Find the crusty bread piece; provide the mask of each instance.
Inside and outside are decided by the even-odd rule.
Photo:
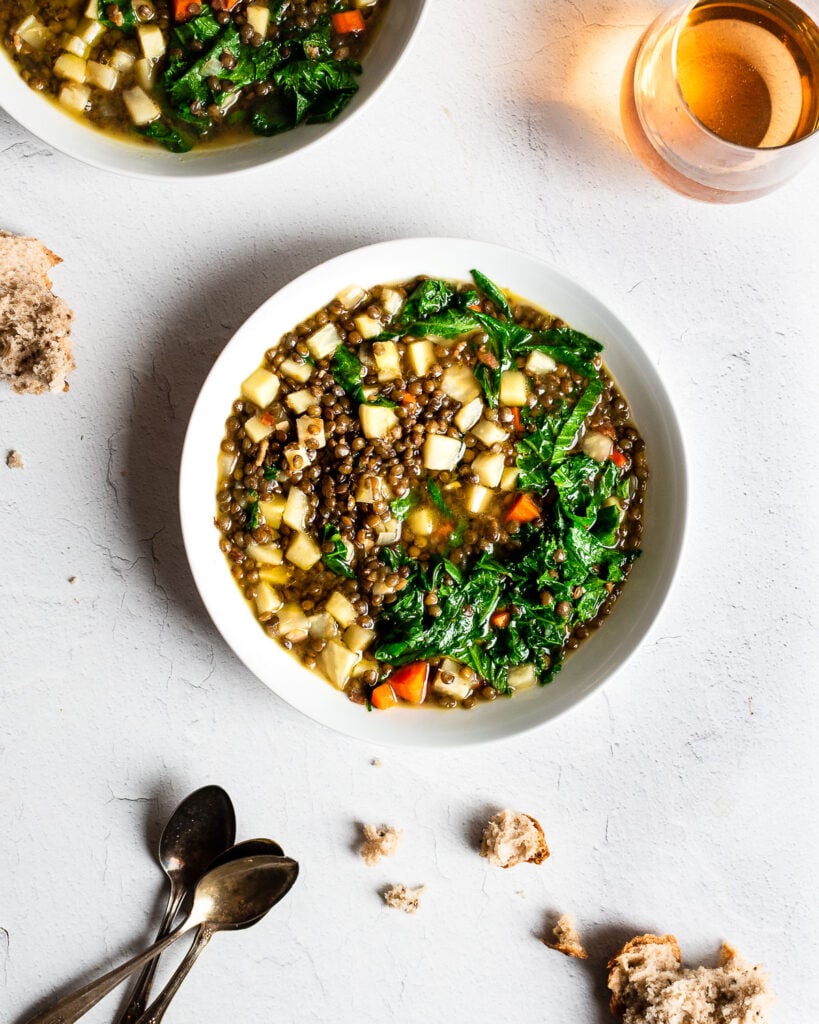
[[[11,450],[7,453],[6,464],[9,469],[24,469],[24,462],[20,453],[15,450]]]
[[[530,815],[510,810],[503,810],[491,818],[484,829],[481,846],[480,855],[488,859],[489,863],[504,868],[509,868],[521,863],[540,864],[550,855],[543,830],[539,822]]]
[[[419,907],[420,898],[426,887],[422,886],[412,889],[403,884],[397,884],[387,889],[381,894],[387,906],[410,914],[416,913]]]
[[[571,918],[566,913],[559,917],[553,929],[553,943],[543,939],[545,945],[568,956],[580,959],[588,959],[588,953],[581,942],[579,934]]]
[[[680,950],[674,935],[659,936],[648,934],[632,938],[609,962],[608,986],[612,993],[610,1008],[627,1024],[757,1024],[765,1024],[773,999],[766,975],[760,966],[750,966],[726,943],[721,947],[719,967],[687,969],[682,967]]]
[[[381,858],[394,855],[399,844],[402,832],[394,828],[386,826],[377,827],[366,823],[362,829],[364,836],[364,842],[359,851],[362,858],[368,866],[374,866]]]
[[[60,259],[36,239],[19,237],[0,231],[0,380],[6,380],[16,392],[31,394],[68,390],[65,376],[76,367],[72,356],[70,334],[73,314],[65,302],[51,292],[48,272]]]

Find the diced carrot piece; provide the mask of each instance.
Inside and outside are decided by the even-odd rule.
[[[232,10],[239,2],[239,0],[222,0],[222,9],[226,11]]]
[[[416,405],[416,399],[413,395],[408,392],[403,392],[401,396],[400,401],[402,405]]]
[[[396,696],[414,704],[420,704],[425,700],[429,670],[429,663],[421,661],[409,664],[395,670],[389,677],[389,682]]]
[[[507,609],[497,609],[490,617],[490,622],[493,627],[498,628],[504,628],[509,625],[511,618],[511,612]]]
[[[432,536],[434,540],[442,540],[450,536],[453,531],[453,527],[451,523],[445,523],[435,529],[435,530]]]
[[[188,8],[191,6],[192,0],[174,0],[174,21],[179,22],[186,21],[191,15]]]
[[[524,428],[520,413],[520,409],[517,407],[512,407],[513,420],[512,420],[515,431],[519,433],[523,431]]]
[[[398,701],[392,688],[389,683],[382,683],[374,688],[370,696],[371,704],[379,710],[385,710],[396,705]]]
[[[357,34],[365,31],[366,26],[362,15],[359,10],[352,10],[337,13],[332,15],[332,25],[336,33],[341,34]]]
[[[531,495],[527,493],[521,493],[514,500],[510,506],[506,514],[506,520],[510,522],[528,522],[539,518],[541,514],[540,510],[538,506]]]
[[[273,425],[275,421],[273,416],[269,413],[265,412],[260,417],[261,421],[264,425],[269,426]]]
[[[614,448],[608,457],[618,468],[622,468],[627,464],[628,460],[626,455],[615,448]]]

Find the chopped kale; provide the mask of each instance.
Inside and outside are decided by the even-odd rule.
[[[426,482],[427,490],[433,503],[442,514],[449,519],[453,519],[453,514],[446,502],[440,487],[438,483],[432,478],[428,478]]]
[[[337,527],[327,522],[322,529],[322,545],[332,544],[333,548],[331,552],[322,551],[322,561],[325,566],[336,574],[347,578],[354,579],[355,575],[350,566],[351,555]]]

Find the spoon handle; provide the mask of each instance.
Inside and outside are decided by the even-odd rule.
[[[148,1003],[148,998],[158,964],[159,958],[154,956],[143,968],[138,977],[127,1005],[117,1020],[117,1024],[134,1024],[142,1016]],[[156,937],[156,941],[163,939],[170,931],[185,894],[184,890],[173,887],[169,893],[166,907]]]
[[[174,996],[196,960],[210,940],[214,931],[206,925],[200,925],[190,948],[172,976],[155,1000],[135,1024],[160,1024],[165,1012]]]
[[[161,953],[198,922],[187,920],[169,935],[115,969],[62,999],[49,1009],[30,1018],[25,1024],[71,1024],[84,1014],[133,972]]]

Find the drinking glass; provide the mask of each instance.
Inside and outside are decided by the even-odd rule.
[[[770,192],[794,175],[815,152],[819,132],[819,27],[808,12],[785,0],[684,0],[656,18],[638,41],[626,68],[621,91],[621,114],[627,142],[635,154],[661,180],[682,194],[701,200],[726,203],[744,201]]]

